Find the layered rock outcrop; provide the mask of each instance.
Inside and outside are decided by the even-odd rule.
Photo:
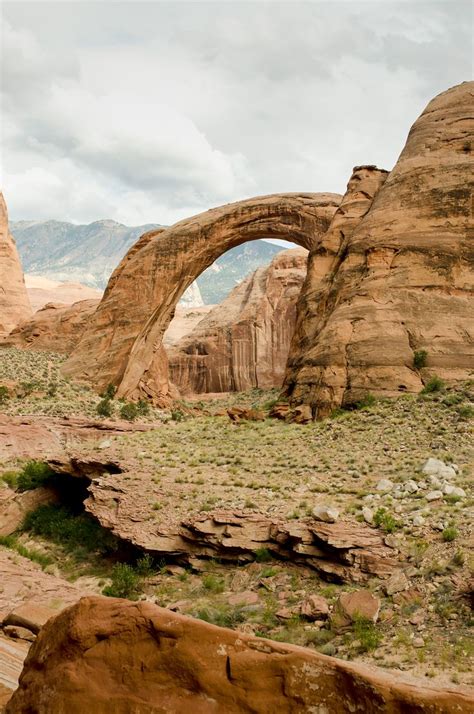
[[[201,321],[191,333],[187,335],[173,347],[167,349],[171,380],[182,393],[244,391],[255,387],[267,389],[282,386],[291,337],[293,333],[296,316],[296,303],[305,276],[308,252],[300,248],[281,252],[276,256],[268,267],[258,269],[231,292],[226,300]]]
[[[169,384],[162,344],[162,338],[181,295],[197,276],[227,250],[250,240],[269,237],[284,238],[309,250],[327,229],[340,200],[338,194],[276,194],[226,205],[182,221],[167,229],[146,233],[130,250],[112,276],[102,300],[79,344],[65,365],[66,374],[92,383],[101,389],[111,382],[118,386],[118,396],[148,397],[161,404],[169,397]]]
[[[88,322],[100,303],[98,299],[80,301],[69,305],[49,303],[35,313],[29,320],[21,322],[2,342],[5,346],[14,346],[25,349],[49,350],[56,352],[69,354],[78,342],[87,326]]]
[[[328,657],[307,649],[275,642],[224,629],[162,609],[150,603],[136,603],[90,596],[72,606],[44,626],[28,654],[18,688],[6,708],[7,714],[19,714],[28,711],[44,714],[67,712],[71,714],[125,712],[180,714],[185,711],[201,714],[224,712],[228,714],[310,711],[343,714],[349,711],[380,712],[395,714],[447,714],[469,711],[473,704],[472,694],[465,688],[448,687],[444,689],[397,674],[396,678],[385,671]]]
[[[387,177],[370,167],[356,169],[349,183],[347,192],[327,234],[311,251],[308,275],[298,307],[298,327],[291,347],[286,378],[286,391],[292,402],[310,404],[316,415],[323,416],[342,403],[353,403],[369,390],[377,395],[391,396],[404,392],[417,392],[433,372],[451,382],[468,377],[474,368],[474,330],[472,293],[474,282],[474,231],[472,219],[473,160],[472,155],[474,82],[466,82],[441,94],[430,103],[411,129],[406,145],[395,167]],[[414,353],[419,350],[427,351],[426,367],[419,372],[414,368]]]
[[[7,334],[21,321],[29,318],[32,312],[27,293],[20,261],[14,240],[9,231],[7,208],[2,194],[0,191],[0,337]]]

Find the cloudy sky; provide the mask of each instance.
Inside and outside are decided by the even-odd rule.
[[[12,219],[53,219],[87,222],[107,217],[129,224],[170,223],[210,207],[249,196],[282,191],[343,191],[353,166],[368,162],[390,169],[398,157],[411,124],[434,95],[472,76],[473,3],[459,0],[398,0],[303,2],[297,0],[230,2],[114,2],[104,0],[93,2],[1,2],[1,78],[2,106],[1,181]]]

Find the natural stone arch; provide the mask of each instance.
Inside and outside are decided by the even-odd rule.
[[[342,197],[337,193],[286,193],[253,198],[219,207],[177,223],[173,226],[144,234],[130,250],[112,275],[103,298],[84,335],[64,367],[66,374],[90,383],[100,391],[110,384],[117,386],[117,395],[131,398],[145,396],[157,402],[165,400],[169,394],[166,356],[162,347],[162,337],[172,318],[179,299],[189,285],[224,252],[245,242],[269,237],[287,240],[310,250],[315,246],[327,229]]]

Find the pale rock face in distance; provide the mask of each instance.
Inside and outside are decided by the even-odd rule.
[[[7,208],[2,194],[0,191],[0,336],[6,335],[20,322],[30,317],[32,312],[25,285],[22,269],[14,240],[9,231]]]
[[[254,388],[270,388],[282,386],[289,346],[296,318],[296,302],[306,273],[307,251],[300,248],[280,252],[267,267],[258,269],[232,290],[228,297],[199,322],[193,331],[167,350],[171,380],[183,394],[190,393],[243,391]]]

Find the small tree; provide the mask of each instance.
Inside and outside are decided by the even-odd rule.
[[[413,362],[415,369],[420,370],[426,366],[428,354],[426,350],[416,350],[414,354]]]
[[[110,398],[106,397],[97,404],[96,410],[99,415],[103,417],[111,417],[113,413],[113,406]]]
[[[126,403],[121,406],[120,411],[120,416],[124,419],[128,421],[133,421],[137,418],[138,414],[138,409],[136,404],[129,402],[131,403]]]

